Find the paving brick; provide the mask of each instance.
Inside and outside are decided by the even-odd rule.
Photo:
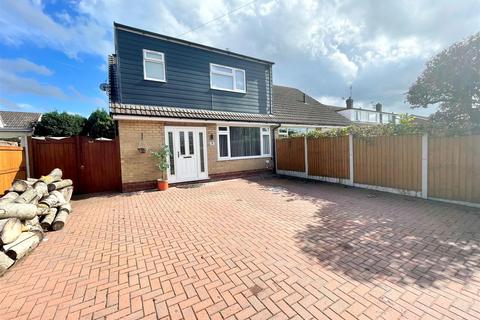
[[[149,319],[309,319],[378,319],[479,318],[480,269],[479,265],[480,217],[478,210],[399,196],[331,185],[276,178],[258,179],[251,178],[209,183],[190,188],[174,187],[165,192],[144,192],[84,197],[73,200],[74,211],[66,227],[61,231],[47,234],[48,239],[0,279],[0,318],[5,319]],[[164,132],[151,127],[153,135],[161,137]]]

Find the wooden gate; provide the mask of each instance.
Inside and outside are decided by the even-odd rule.
[[[26,171],[25,162],[24,151],[23,147],[11,146],[0,146],[0,195],[3,195],[4,191],[10,188],[14,180],[19,179],[26,179]]]
[[[69,138],[60,139],[46,138],[45,140],[31,139],[32,169],[32,176],[37,178],[46,174],[56,167],[62,169],[64,178],[68,178],[73,180],[75,193],[88,193],[114,191],[121,191],[121,178],[118,139],[112,140],[93,140],[87,137],[71,137]]]

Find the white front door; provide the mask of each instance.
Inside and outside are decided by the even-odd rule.
[[[166,127],[165,143],[170,147],[171,153],[169,159],[169,163],[170,167],[167,171],[169,181],[173,183],[178,182],[199,180],[208,178],[206,150],[206,132],[205,128],[199,127]]]

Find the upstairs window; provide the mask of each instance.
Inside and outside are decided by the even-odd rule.
[[[234,92],[245,93],[246,91],[245,70],[214,64],[210,64],[210,81],[211,89],[221,90]]]
[[[166,81],[165,70],[165,61],[163,52],[159,52],[143,49],[143,54],[144,80],[148,80],[164,82]]]

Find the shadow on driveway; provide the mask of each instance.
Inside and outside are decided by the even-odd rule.
[[[286,178],[271,180],[251,180],[274,192],[281,192],[287,201],[298,200],[305,200],[315,203],[321,203],[312,223],[296,234],[298,245],[304,253],[313,258],[322,266],[342,273],[359,282],[370,282],[375,279],[392,281],[399,285],[409,285],[414,283],[422,287],[437,286],[443,280],[454,281],[463,285],[469,282],[480,269],[480,213],[478,209],[451,205],[385,193],[347,187],[325,183]]]

